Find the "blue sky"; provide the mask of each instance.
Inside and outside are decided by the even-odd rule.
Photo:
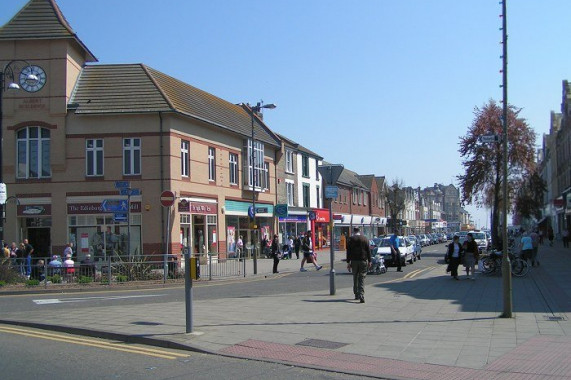
[[[465,134],[472,121],[474,107],[481,106],[491,98],[500,100],[501,6],[497,0],[367,0],[353,1],[331,0],[275,0],[271,1],[185,0],[56,0],[66,18],[80,38],[102,63],[143,63],[233,103],[264,101],[278,104],[278,108],[265,112],[265,120],[270,127],[318,153],[331,163],[340,163],[360,174],[385,175],[390,182],[396,178],[411,186],[431,186],[435,183],[454,184],[462,169],[458,148],[459,136]],[[508,4],[508,58],[509,102],[524,109],[521,114],[538,134],[537,145],[541,143],[542,134],[548,132],[550,110],[560,110],[562,80],[568,78],[571,51],[564,37],[571,35],[568,0],[510,0]],[[0,24],[5,24],[28,0],[3,0]],[[467,206],[475,221],[485,225],[486,213]]]

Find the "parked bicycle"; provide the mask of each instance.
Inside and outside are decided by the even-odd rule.
[[[482,259],[482,274],[491,274],[495,272],[501,273],[503,252],[499,251],[492,250],[488,256]],[[512,275],[519,277],[525,276],[529,271],[529,266],[526,260],[525,260],[518,254],[513,254],[508,251],[511,263],[511,271]]]

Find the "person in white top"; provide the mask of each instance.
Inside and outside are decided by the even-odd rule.
[[[454,235],[453,242],[448,245],[448,249],[447,254],[449,263],[447,268],[447,272],[451,272],[452,279],[459,280],[458,275],[458,268],[460,264],[463,253],[463,248],[461,244],[460,246],[459,239],[459,235]]]

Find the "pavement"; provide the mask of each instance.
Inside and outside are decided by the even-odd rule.
[[[39,313],[27,314],[4,312],[0,323],[9,323],[142,343],[286,364],[386,379],[534,379],[571,379],[571,323],[568,315],[571,310],[571,250],[556,242],[555,247],[541,246],[539,253],[540,266],[533,268],[526,277],[513,278],[513,318],[501,318],[503,307],[502,277],[478,275],[476,280],[455,281],[445,273],[445,265],[435,264],[424,269],[407,266],[399,279],[366,286],[366,304],[355,301],[351,289],[338,289],[335,295],[320,291],[264,296],[246,294],[242,297],[193,301],[193,333],[185,334],[185,301],[142,305],[129,307],[111,306],[72,310],[64,314],[46,309]],[[299,260],[281,261],[278,275],[271,275],[271,260],[259,260],[257,276],[281,276],[290,271],[299,271]],[[309,266],[304,276],[319,276],[328,282],[329,272],[327,265],[320,272]],[[320,253],[321,264],[328,260],[328,252]],[[345,254],[336,251],[336,260],[341,260]],[[343,264],[336,264],[337,271],[345,271]]]

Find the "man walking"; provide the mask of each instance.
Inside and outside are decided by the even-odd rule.
[[[395,229],[393,234],[390,238],[390,244],[393,261],[393,264],[396,264],[398,272],[402,272],[401,265],[401,257],[399,248],[400,244],[400,240],[398,236],[398,230]]]
[[[347,269],[353,273],[353,291],[356,299],[360,300],[360,303],[365,303],[364,294],[364,280],[366,276],[368,268],[371,266],[371,254],[368,240],[365,236],[361,235],[358,227],[353,228],[354,235],[349,238],[347,245]]]

